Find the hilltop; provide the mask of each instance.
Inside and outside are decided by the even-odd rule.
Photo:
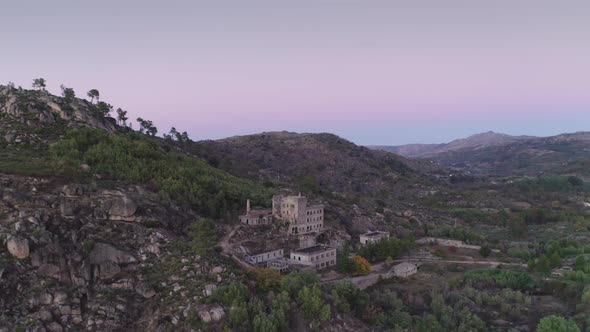
[[[374,215],[388,211],[420,210],[412,202],[414,198],[427,196],[440,187],[444,187],[447,182],[436,179],[432,174],[445,172],[428,162],[416,161],[381,151],[374,151],[355,144],[332,134],[300,134],[288,132],[269,132],[259,134],[240,136],[214,141],[201,141],[193,143],[188,149],[211,164],[232,174],[248,177],[276,188],[288,188],[321,198],[340,208],[340,215],[334,217],[336,223],[343,223],[350,232],[358,232],[378,226],[385,227],[381,218]],[[356,214],[360,218],[350,218]],[[427,212],[423,218],[429,218]]]
[[[373,149],[382,150],[398,154],[407,157],[429,159],[441,154],[464,150],[476,150],[492,146],[504,145],[525,139],[534,138],[531,136],[515,136],[489,131],[488,132],[476,134],[468,137],[454,140],[448,143],[438,144],[412,144],[397,146],[369,146]]]

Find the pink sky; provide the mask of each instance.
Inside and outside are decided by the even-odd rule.
[[[46,77],[51,91],[57,92],[60,84],[74,87],[79,96],[96,87],[106,101],[128,110],[132,116],[153,119],[162,132],[173,126],[189,132],[195,140],[274,130],[305,132],[332,132],[361,144],[397,144],[415,142],[440,142],[477,132],[491,130],[516,134],[546,135],[587,129],[590,118],[590,4],[586,1],[444,1],[395,1],[311,0],[292,2],[260,1],[173,1],[169,2],[107,1],[95,5],[57,0],[33,6],[24,2],[9,3],[0,14],[0,28],[4,31],[0,81],[29,86],[34,77]]]

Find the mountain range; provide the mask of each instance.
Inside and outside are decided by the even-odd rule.
[[[371,146],[370,148],[394,153],[411,158],[435,161],[442,166],[479,175],[509,176],[514,175],[567,174],[585,177],[589,176],[588,160],[590,160],[590,132],[569,133],[546,137],[522,136],[513,136],[489,131],[443,144],[413,144],[398,146]]]

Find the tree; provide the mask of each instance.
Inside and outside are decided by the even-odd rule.
[[[91,98],[91,102],[90,100],[91,104],[96,97],[97,102],[98,101],[100,97],[100,94],[98,90],[96,89],[92,89],[87,92],[87,96]]]
[[[43,91],[45,91],[46,85],[46,80],[43,78],[38,78],[33,80],[33,85],[32,83],[33,88]]]
[[[154,136],[156,135],[158,131],[156,127],[154,126],[152,121],[143,119],[138,117],[137,120],[140,126],[139,133],[144,133],[149,136]]]
[[[580,332],[580,330],[573,320],[567,320],[563,317],[555,315],[551,315],[544,318],[540,321],[537,327],[536,332]]]
[[[369,262],[364,258],[361,256],[356,255],[352,259],[352,260],[355,266],[355,271],[360,274],[364,275],[369,274],[371,270],[371,266]]]
[[[281,276],[279,271],[274,269],[268,268],[259,268],[254,271],[258,286],[263,290],[267,291],[275,288],[279,286],[281,282]]]
[[[526,234],[527,230],[527,222],[526,222],[524,217],[520,216],[516,216],[518,217],[512,218],[509,221],[509,227],[511,232],[513,236],[518,237],[522,237]]]
[[[302,310],[304,318],[311,320],[315,330],[321,322],[329,320],[331,317],[331,309],[329,304],[325,304],[322,298],[322,294],[318,284],[316,284],[310,287],[307,286],[300,290],[297,296],[297,302]]]
[[[567,179],[568,182],[574,187],[579,187],[583,186],[584,182],[581,178],[574,176],[569,176]]]
[[[120,108],[119,107],[116,111],[117,115],[117,120],[119,124],[125,127],[127,126],[127,122],[128,118],[127,116],[127,112]]]
[[[481,246],[480,250],[479,252],[482,257],[488,257],[491,253],[491,249],[487,246]]]
[[[71,102],[75,97],[75,93],[73,89],[74,88],[69,88],[65,86],[62,84],[60,87],[62,91],[62,96],[67,103]]]
[[[97,103],[96,108],[99,116],[103,117],[107,117],[113,109],[113,106],[105,102],[101,101]]]
[[[558,252],[552,252],[554,253],[550,255],[549,259],[549,263],[551,267],[552,268],[556,268],[561,266],[562,265],[562,261],[560,256]]]

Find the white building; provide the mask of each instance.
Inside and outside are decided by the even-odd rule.
[[[364,245],[365,245],[378,242],[382,240],[386,240],[390,238],[390,234],[389,232],[377,231],[370,231],[366,233],[361,235],[360,236],[360,243]]]
[[[298,234],[317,233],[322,232],[324,225],[324,205],[309,205],[306,197],[300,195],[296,196],[290,196],[274,195],[272,201],[272,213],[274,217],[284,220],[288,223],[288,233],[294,235]]]
[[[336,265],[336,249],[334,248],[322,245],[316,245],[311,247],[301,249],[291,252],[290,257],[290,263],[297,265],[311,266],[320,269],[331,266]]]
[[[273,269],[277,270],[281,273],[284,273],[288,271],[289,267],[289,266],[288,262],[286,258],[282,258],[273,260],[267,262],[267,267]]]
[[[398,277],[406,278],[412,275],[417,273],[418,266],[416,264],[408,262],[403,262],[392,267],[393,276]]]
[[[246,260],[251,264],[255,265],[261,263],[269,262],[270,261],[279,259],[284,258],[284,249],[281,248],[277,249],[264,249],[256,251],[253,251],[246,255]]]

